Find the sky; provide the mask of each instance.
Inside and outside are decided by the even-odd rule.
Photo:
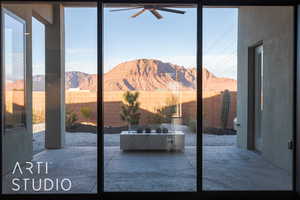
[[[44,74],[45,72],[45,28],[43,24],[33,17],[32,20],[32,58],[33,68],[32,70],[34,75],[39,74]]]
[[[5,13],[4,18],[5,29],[4,34],[5,38],[4,43],[5,50],[4,61],[6,66],[5,71],[5,79],[11,81],[20,80],[24,79],[24,69],[25,64],[24,53],[23,48],[24,50],[24,44],[23,42],[25,38],[23,33],[25,29],[25,25],[21,22],[16,20],[12,17],[9,15]]]
[[[178,8],[187,12],[183,15],[164,12],[159,12],[165,18],[158,20],[147,11],[135,19],[129,17],[140,10],[134,10],[118,12],[110,12],[111,8],[104,8],[104,31],[103,35],[104,65],[103,63],[104,72],[108,71],[118,64],[125,61],[141,58],[151,58],[173,63],[187,67],[196,67],[196,8]],[[229,8],[204,8],[203,17],[203,63],[206,68],[216,75],[222,77],[227,77],[236,79],[236,62],[237,40],[237,9]],[[81,71],[92,74],[97,73],[97,12],[96,8],[65,8],[65,41],[66,71]],[[38,74],[43,72],[43,70],[37,70],[44,64],[44,57],[39,49],[43,48],[43,42],[36,42],[33,47],[36,47],[34,51],[34,73]],[[42,27],[38,22],[33,22],[33,38],[37,41],[43,41],[44,34]]]

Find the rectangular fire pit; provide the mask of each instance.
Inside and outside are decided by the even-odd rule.
[[[121,150],[127,151],[130,150],[157,150],[178,151],[183,151],[184,149],[185,140],[185,136],[183,132],[181,131],[174,131],[167,133],[158,133],[154,132],[150,133],[141,133],[125,131],[122,131],[120,135],[120,146]]]

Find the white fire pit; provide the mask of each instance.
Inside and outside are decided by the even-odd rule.
[[[130,131],[122,131],[120,135],[120,148],[125,151],[128,150],[157,150],[178,151],[183,151],[184,149],[185,140],[185,136],[183,132],[181,131],[174,131],[167,133],[158,133],[154,132],[148,133],[139,133]]]

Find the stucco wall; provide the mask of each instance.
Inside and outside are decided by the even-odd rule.
[[[256,44],[257,42],[262,41],[264,50],[264,58],[263,62],[264,68],[264,109],[262,119],[262,138],[263,142],[262,155],[276,165],[291,172],[292,170],[292,151],[288,149],[288,141],[292,139],[293,125],[292,111],[293,95],[293,7],[240,7],[238,15],[238,107],[238,121],[241,125],[238,130],[237,145],[242,148],[247,148],[247,121],[248,91],[249,87],[248,82],[248,67],[248,48]]]

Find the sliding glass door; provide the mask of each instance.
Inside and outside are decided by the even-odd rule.
[[[91,2],[42,2],[23,2],[1,1],[2,27],[2,42],[1,51],[3,60],[2,65],[3,91],[2,95],[4,100],[2,106],[4,112],[0,119],[3,126],[2,141],[2,193],[7,194],[29,194],[52,193],[57,194],[66,193],[97,194],[97,188],[97,100],[97,2]]]
[[[196,61],[197,27],[197,5],[155,4],[156,5],[141,4],[129,5],[107,4],[104,9],[104,27],[103,48],[104,57],[103,68],[103,79],[104,139],[104,191],[197,191],[196,156],[197,135],[197,65]]]
[[[203,78],[203,169],[203,190],[292,190],[293,170],[293,135],[294,129],[293,112],[294,90],[293,86],[294,68],[294,56],[293,51],[295,43],[294,38],[294,9],[290,6],[263,6],[204,7],[203,47],[204,70],[206,74]]]

